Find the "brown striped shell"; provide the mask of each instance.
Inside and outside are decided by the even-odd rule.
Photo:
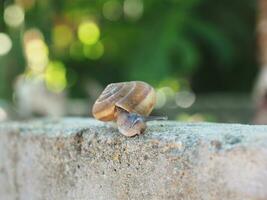
[[[133,81],[129,82],[113,83],[108,85],[101,94],[93,106],[92,113],[95,118],[104,121],[109,121],[116,120],[117,115],[116,114],[116,107],[121,108],[129,112],[137,113],[144,116],[148,116],[151,112],[155,104],[156,100],[156,95],[154,89],[148,84],[144,82],[138,81]]]

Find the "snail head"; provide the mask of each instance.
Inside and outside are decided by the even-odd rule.
[[[147,121],[158,120],[166,120],[167,118],[165,117],[143,116],[139,114],[135,113],[130,113],[122,109],[118,108],[117,109],[117,123],[119,131],[124,135],[129,137],[142,134],[146,129],[146,123]]]
[[[119,130],[123,135],[131,137],[132,136],[141,134],[145,131],[146,127],[146,121],[144,117],[136,113],[130,113],[122,109],[118,109],[117,122],[118,128]]]

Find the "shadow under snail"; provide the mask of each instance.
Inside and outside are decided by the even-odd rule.
[[[149,116],[154,107],[156,100],[156,95],[155,91],[152,86],[144,82],[138,81],[133,81],[129,82],[113,83],[108,85],[101,94],[93,106],[92,113],[95,118],[102,121],[116,121],[118,128],[119,132],[128,137],[134,136],[143,133],[146,129],[146,122],[154,120],[166,120],[167,118],[165,117]]]

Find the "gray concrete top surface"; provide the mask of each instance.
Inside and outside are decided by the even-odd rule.
[[[145,134],[128,139],[131,140],[137,140],[141,139],[143,140],[156,138],[168,141],[174,139],[182,140],[186,138],[190,135],[190,137],[210,139],[220,139],[228,141],[229,137],[233,136],[236,138],[247,140],[253,140],[267,137],[267,125],[255,125],[235,124],[213,123],[188,123],[173,121],[154,121],[152,122],[148,122],[148,128]],[[88,134],[96,133],[106,137],[115,137],[119,136],[126,139],[124,136],[119,134],[115,123],[109,122],[103,122],[89,118],[75,118],[53,119],[46,118],[48,119],[43,119],[27,121],[8,122],[0,123],[0,130],[4,131],[8,130],[17,131],[23,135],[28,134],[33,135],[44,134],[49,137],[66,136],[77,133],[82,130],[86,131],[87,129]]]
[[[106,123],[86,118],[67,118],[63,119],[44,119],[21,122],[6,122],[0,124],[0,199],[206,199],[243,199],[267,199],[267,126],[257,126],[234,124],[196,123],[182,123],[171,121],[159,121],[149,122],[147,131],[144,135],[128,138],[120,134],[113,123]]]

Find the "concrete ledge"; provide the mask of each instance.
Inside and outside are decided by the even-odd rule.
[[[17,199],[24,200],[35,199],[123,199],[177,199],[192,200],[196,199],[213,200],[227,199],[242,200],[251,199],[260,200],[267,199],[267,126],[258,126],[202,123],[196,124],[189,124],[173,122],[150,122],[146,134],[135,138],[127,138],[119,134],[113,124],[100,122],[90,119],[67,118],[59,120],[51,120],[47,119],[27,122],[9,122],[0,124],[0,199],[9,200]]]

